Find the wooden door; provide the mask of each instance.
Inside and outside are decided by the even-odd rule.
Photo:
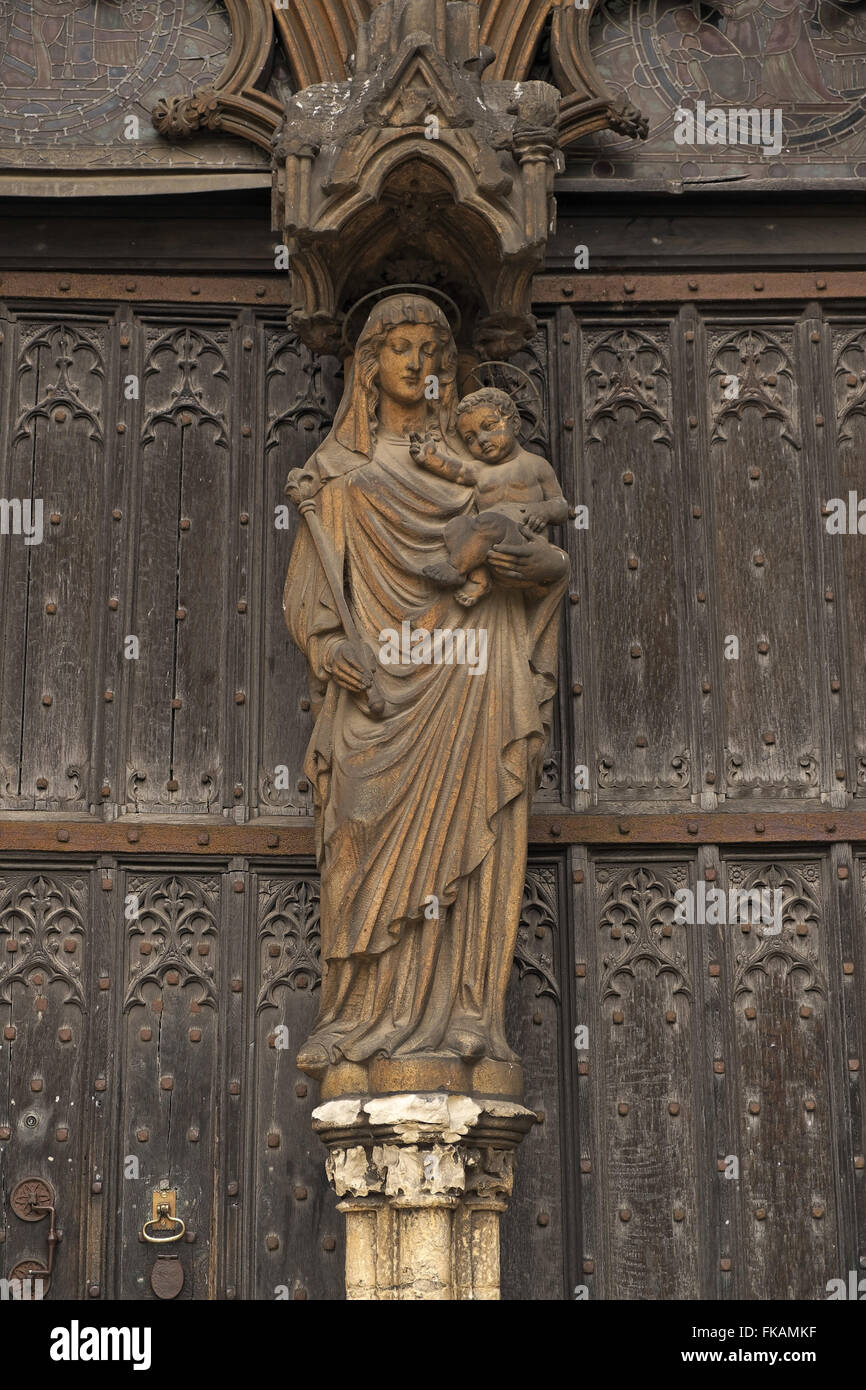
[[[508,1018],[538,1122],[519,1153],[515,1198],[502,1227],[505,1298],[823,1297],[827,1281],[856,1268],[863,1237],[864,958],[866,694],[858,657],[864,621],[859,535],[831,535],[823,512],[861,484],[863,317],[856,305],[759,307],[735,301],[714,308],[539,308],[540,332],[518,362],[532,384],[523,401],[530,443],[553,458],[571,502],[588,507],[589,529],[562,528],[575,568],[564,624],[558,717],[537,804]],[[317,1003],[319,920],[303,753],[311,725],[302,660],[287,638],[278,601],[296,520],[283,508],[282,481],[326,432],[341,383],[297,344],[274,309],[226,305],[29,300],[4,305],[0,367],[2,496],[44,498],[43,543],[3,535],[0,670],[0,1274],[46,1258],[49,1216],[26,1222],[13,1210],[12,1189],[26,1178],[51,1183],[61,1232],[48,1297],[149,1299],[156,1252],[141,1236],[159,1190],[173,1191],[187,1233],[173,1248],[184,1271],[178,1298],[340,1298],[343,1230],[309,1123],[316,1090],[293,1066]],[[751,924],[683,925],[676,920],[677,893],[700,884],[781,893],[782,933],[767,938]]]

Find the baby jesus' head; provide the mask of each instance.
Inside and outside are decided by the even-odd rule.
[[[518,448],[518,436],[521,423],[519,413],[510,396],[504,391],[494,388],[482,388],[464,397],[457,407],[457,429],[465,445],[473,457],[489,465],[501,464],[513,456]]]

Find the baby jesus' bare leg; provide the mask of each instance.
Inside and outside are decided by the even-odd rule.
[[[450,561],[423,567],[423,574],[445,587],[462,587],[456,598],[463,606],[470,607],[490,589],[491,579],[484,563],[488,550],[500,542],[519,544],[523,538],[515,519],[490,509],[475,516],[458,517],[447,524],[443,533]]]

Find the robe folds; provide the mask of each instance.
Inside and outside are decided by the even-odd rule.
[[[387,704],[384,717],[376,720],[329,675],[335,649],[345,635],[311,536],[301,522],[285,584],[284,608],[290,632],[308,659],[315,723],[304,766],[315,793],[317,852],[320,865],[323,977],[319,1016],[307,1048],[323,1050],[331,1062],[423,1054],[514,1060],[505,1038],[504,999],[517,934],[525,868],[528,815],[549,731],[556,678],[558,613],[567,578],[552,585],[540,597],[496,583],[468,610],[423,574],[423,566],[448,559],[441,534],[449,519],[475,511],[473,490],[427,473],[410,458],[407,439],[378,431],[370,457],[349,451],[330,437],[306,467],[319,477],[316,510],[344,574],[344,590],[360,635],[377,654],[388,630],[485,631],[487,664],[405,663],[378,665],[377,682]],[[449,454],[463,453],[456,435],[444,441]]]

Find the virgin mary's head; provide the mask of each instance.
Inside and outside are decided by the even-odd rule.
[[[441,309],[428,298],[414,295],[393,295],[379,302],[371,312],[357,342],[354,359],[335,426],[336,439],[347,448],[371,457],[375,448],[381,392],[407,403],[427,397],[431,415],[445,436],[453,432],[457,400],[456,383],[457,353],[449,323]]]

